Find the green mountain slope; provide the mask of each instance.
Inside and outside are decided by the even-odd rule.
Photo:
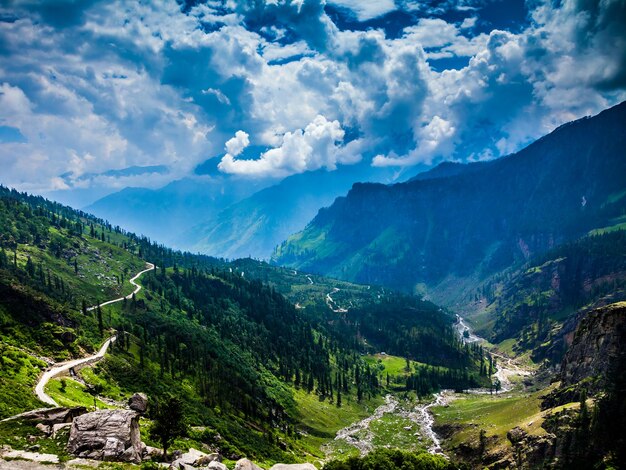
[[[329,208],[321,210],[305,230],[293,236],[276,249],[274,260],[278,264],[362,283],[380,284],[409,291],[426,289],[433,298],[451,304],[463,289],[470,292],[484,279],[497,272],[523,262],[566,241],[578,238],[593,229],[613,226],[620,223],[626,207],[626,102],[591,118],[586,118],[563,126],[519,152],[498,160],[433,173],[428,177],[390,186],[371,184],[356,184],[345,198],[340,198]]]
[[[580,318],[595,308],[626,299],[626,231],[618,230],[605,233],[597,233],[565,244],[536,257],[520,268],[493,278],[478,288],[468,302],[474,304],[473,320],[478,324],[484,324],[479,331],[496,344],[508,340],[514,339],[514,352],[519,353],[531,351],[535,360],[550,359],[554,363],[559,363],[569,340],[567,336],[572,334]]]
[[[380,403],[380,397],[389,390],[381,371],[364,356],[381,350],[434,365],[422,379],[422,394],[442,386],[461,387],[487,384],[482,350],[461,345],[452,328],[453,317],[429,302],[380,289],[342,283],[328,290],[335,281],[302,275],[290,280],[285,270],[247,259],[228,264],[213,258],[174,251],[88,215],[38,198],[0,188],[0,343],[3,353],[0,374],[0,418],[40,406],[31,391],[47,357],[56,360],[86,356],[114,333],[118,338],[104,361],[80,374],[85,383],[102,387],[102,398],[120,400],[139,390],[155,398],[170,392],[184,399],[191,422],[206,429],[193,438],[218,447],[228,457],[248,456],[267,462],[299,460],[321,456],[319,444],[332,438],[336,430],[366,415],[368,407]],[[52,380],[47,391],[60,403],[89,405],[93,400],[81,382]],[[145,288],[131,298],[90,311],[87,307],[132,292],[127,280],[144,268],[147,260],[157,266],[139,279]],[[405,373],[390,382],[398,390],[407,389],[407,378]],[[338,288],[347,291],[330,302],[326,295]],[[351,301],[350,311],[342,311],[336,303]],[[312,281],[323,289],[306,292]],[[312,421],[310,413],[317,413],[325,419]]]

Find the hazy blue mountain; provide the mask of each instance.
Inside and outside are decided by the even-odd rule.
[[[194,226],[175,241],[176,244],[202,253],[235,259],[250,256],[262,259],[268,259],[276,246],[290,235],[304,228],[320,209],[331,204],[335,198],[346,193],[350,188],[355,177],[368,177],[369,171],[366,166],[350,167],[349,173],[351,177],[347,177],[348,170],[340,169],[330,172],[323,170],[294,175],[273,186],[264,189],[221,210],[217,216]]]
[[[259,188],[261,183],[254,183],[218,176],[216,177],[186,178],[175,181],[159,189],[129,188],[107,196],[86,207],[85,210],[134,232],[144,234],[163,243],[173,243],[181,232],[195,224],[200,220],[208,220],[215,216],[220,210],[238,200],[249,195]]]
[[[283,265],[365,283],[376,283],[409,290],[422,289],[439,292],[453,284],[459,286],[466,282],[474,285],[482,278],[597,228],[626,222],[626,102],[590,118],[586,118],[564,125],[515,154],[486,163],[463,165],[445,165],[411,181],[390,186],[379,184],[355,184],[347,197],[338,198],[330,208],[323,209],[307,227],[277,248],[274,260]]]

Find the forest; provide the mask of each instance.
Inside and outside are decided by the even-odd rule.
[[[405,388],[424,396],[442,387],[462,388],[488,383],[483,352],[463,345],[451,327],[454,318],[432,303],[387,291],[386,295],[362,295],[357,307],[339,315],[326,306],[299,311],[277,287],[234,270],[233,262],[172,250],[88,215],[39,198],[0,188],[0,290],[1,342],[59,358],[80,356],[82,350],[94,350],[102,341],[116,332],[118,339],[109,358],[96,368],[98,374],[126,391],[142,390],[155,397],[170,393],[183,397],[192,422],[214,429],[224,438],[223,447],[232,454],[290,459],[289,448],[297,448],[300,433],[304,430],[294,392],[300,389],[340,408],[344,403],[370,400],[385,394],[390,380],[363,357],[382,350],[428,365],[403,379]],[[142,276],[142,293],[113,306],[99,307],[101,302],[125,292],[124,281],[143,268],[144,261],[155,263],[156,269]],[[17,368],[5,366],[0,374],[0,390],[7,395],[18,378]],[[32,406],[13,397],[2,413],[9,414]],[[99,304],[93,311],[86,307]]]

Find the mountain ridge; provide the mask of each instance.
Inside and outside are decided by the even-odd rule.
[[[303,231],[293,236],[276,249],[273,259],[275,263],[359,282],[380,284],[411,291],[424,283],[431,291],[450,274],[465,277],[475,275],[484,276],[527,259],[531,256],[600,226],[612,224],[611,220],[621,215],[625,201],[622,192],[626,187],[626,160],[623,153],[626,143],[626,101],[592,118],[584,118],[560,127],[517,153],[479,165],[479,169],[441,178],[424,178],[388,186],[368,183],[356,183],[347,195],[321,211]]]

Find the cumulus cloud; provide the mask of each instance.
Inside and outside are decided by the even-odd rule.
[[[235,137],[226,143],[227,152],[217,167],[227,173],[268,177],[282,177],[292,174],[324,168],[328,170],[335,170],[338,163],[354,163],[354,156],[344,154],[339,145],[342,141],[345,134],[338,121],[328,121],[325,117],[320,115],[304,128],[285,133],[280,146],[269,150],[261,154],[257,160],[238,160],[234,157],[242,151],[243,147],[249,145],[248,136],[244,131],[238,131]]]
[[[245,132],[240,130],[236,132],[235,136],[226,142],[225,147],[227,153],[234,157],[239,155],[250,144],[249,135]]]
[[[420,163],[430,164],[435,156],[446,156],[452,150],[451,145],[451,137],[455,134],[455,129],[451,122],[445,120],[438,116],[434,116],[431,121],[417,130],[417,134],[418,146],[405,156],[399,156],[392,152],[389,156],[379,155],[374,157],[372,164],[379,167],[392,166],[408,166]]]
[[[221,171],[250,177],[281,176],[322,168],[332,169],[364,159],[379,166],[404,166],[444,159],[472,160],[496,157],[516,150],[568,120],[595,113],[626,98],[626,6],[622,0],[540,0],[533,2],[528,22],[511,31],[485,28],[480,15],[486,0],[444,1],[331,1],[354,12],[358,20],[374,19],[397,6],[417,16],[414,23],[390,38],[382,27],[355,31],[339,28],[326,13],[325,0],[253,0],[237,2],[194,2],[186,6],[172,0],[136,2],[117,0],[110,2],[68,2],[66,14],[60,16],[41,2],[14,2],[0,8],[0,126],[24,138],[0,140],[0,159],[3,183],[38,191],[127,184],[126,175],[100,176],[113,169],[164,165],[170,171],[146,175],[141,184],[156,185],[185,175],[206,158],[227,151],[219,166]],[[250,142],[272,148],[254,160],[241,159],[241,153]],[[454,22],[433,15],[454,10]],[[457,66],[445,66],[445,60],[458,60]]]

